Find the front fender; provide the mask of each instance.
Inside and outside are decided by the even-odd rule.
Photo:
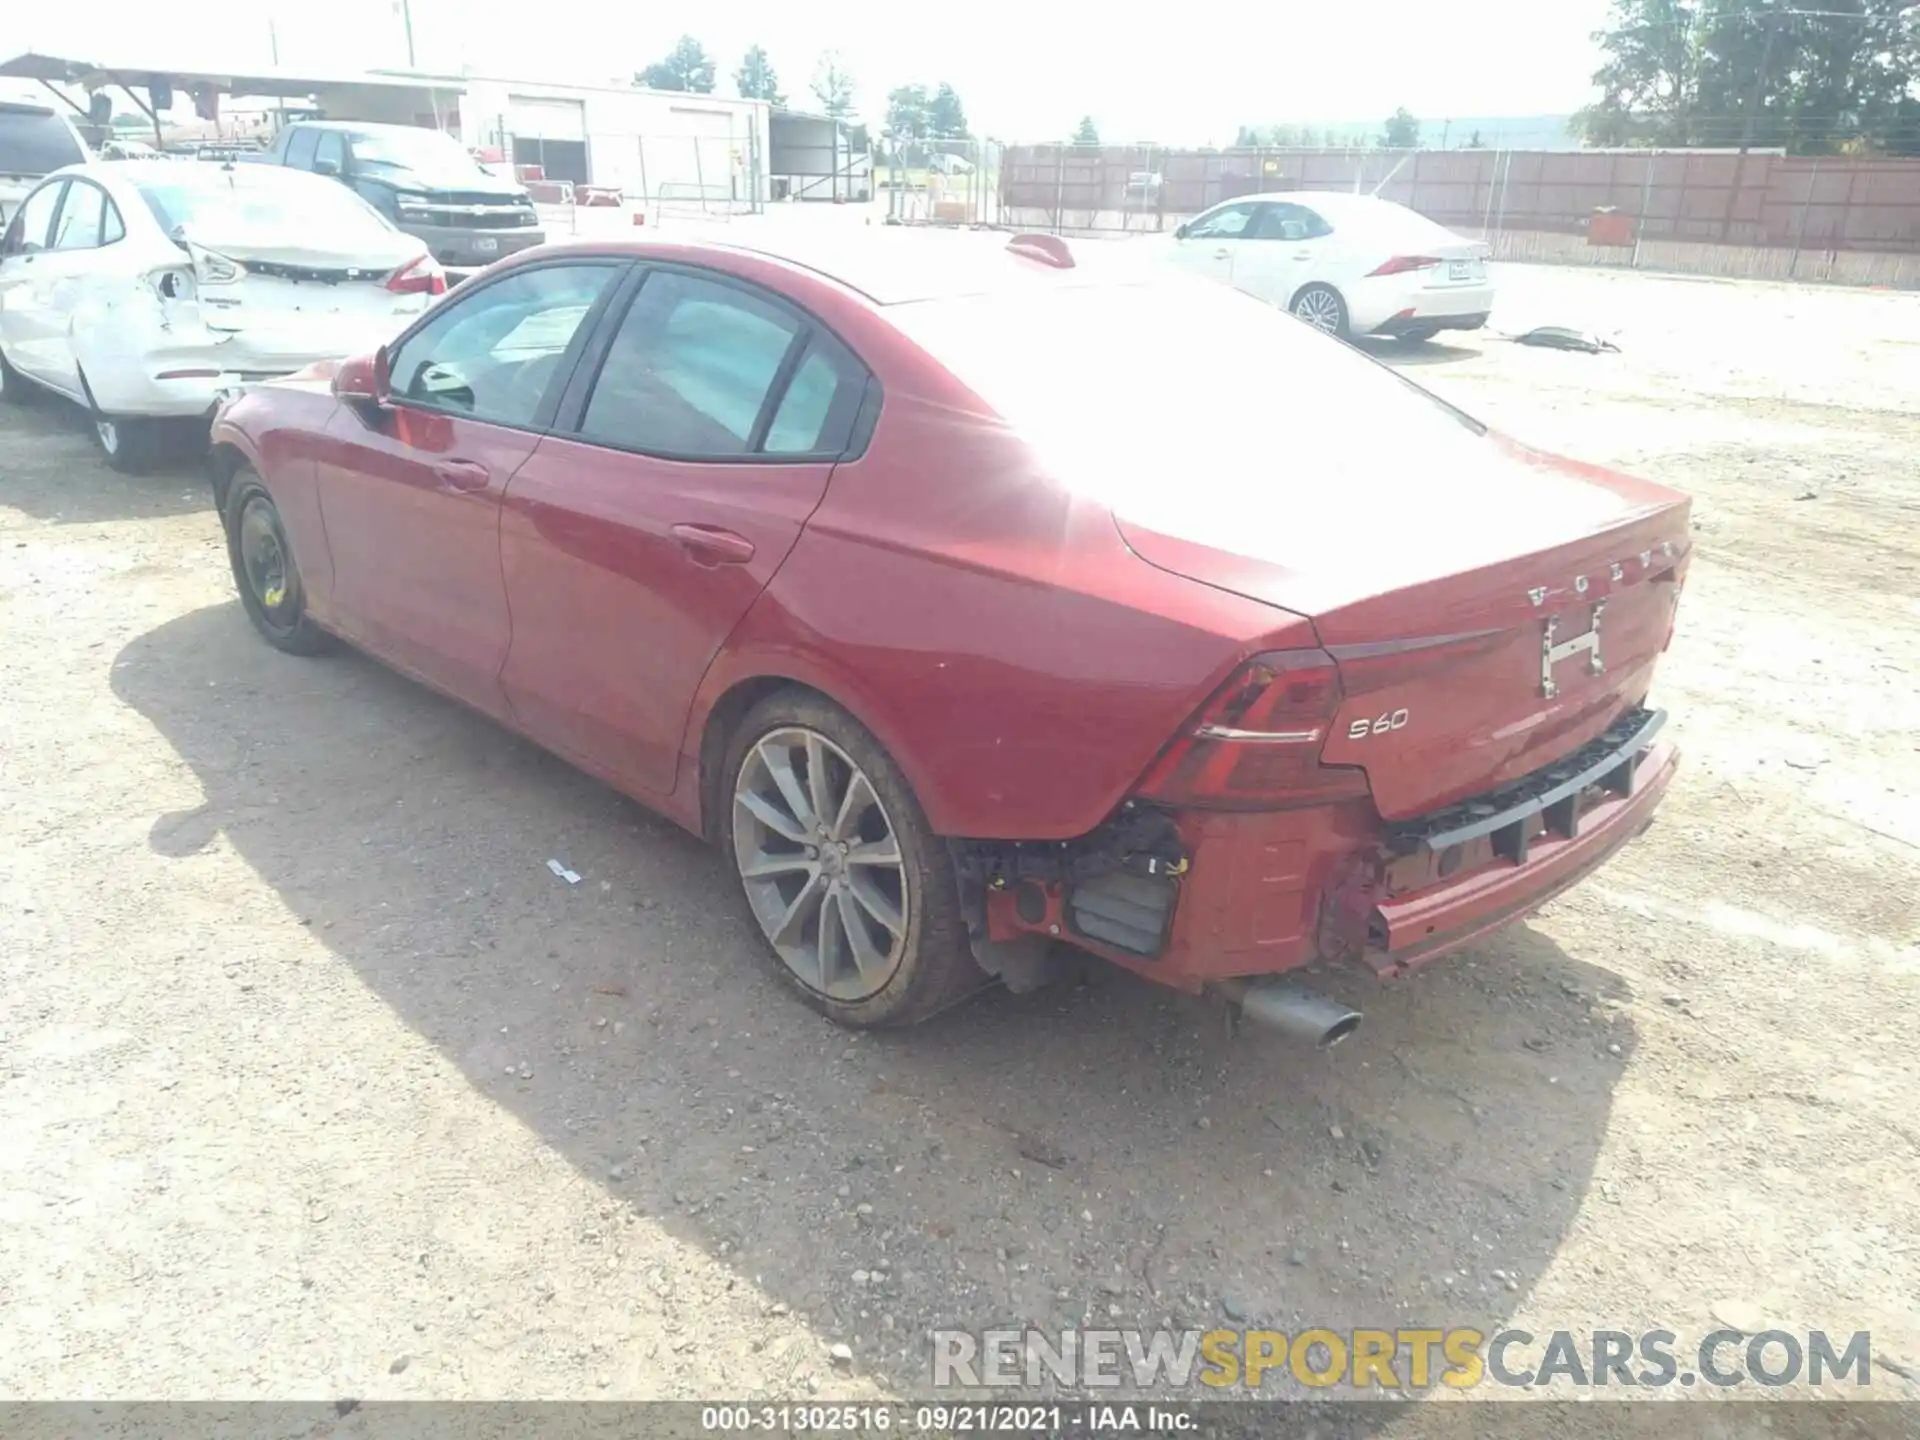
[[[259,476],[278,509],[305,588],[308,606],[318,623],[328,626],[333,610],[333,562],[318,495],[317,442],[338,414],[337,403],[327,391],[275,382],[245,391],[217,407],[210,429],[210,467],[215,500],[223,516],[233,475],[243,463]]]

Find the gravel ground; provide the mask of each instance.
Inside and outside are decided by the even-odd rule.
[[[1394,356],[1425,383],[1529,440],[1649,474],[1696,495],[1700,551],[1658,691],[1687,760],[1658,825],[1598,877],[1500,936],[1389,987],[1355,975],[1335,987],[1369,1016],[1355,1040],[1327,1055],[1224,1032],[1214,1009],[1095,967],[1080,983],[1022,999],[993,994],[908,1035],[852,1038],[805,1012],[769,975],[716,856],[645,811],[495,727],[355,655],[295,661],[257,641],[234,598],[206,489],[190,466],[135,480],[105,470],[73,417],[50,403],[0,416],[0,944],[0,1397],[562,1398],[924,1393],[930,1326],[1269,1323],[1279,1328],[1463,1324],[1704,1332],[1729,1313],[1794,1329],[1873,1330],[1883,1361],[1920,1375],[1920,1254],[1912,1224],[1920,1162],[1920,963],[1913,898],[1920,875],[1920,296],[1509,269],[1497,327],[1552,321],[1617,331],[1621,355],[1558,355],[1477,336]]]

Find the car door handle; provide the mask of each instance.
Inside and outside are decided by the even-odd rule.
[[[486,490],[491,483],[492,473],[488,467],[477,462],[457,459],[442,462],[434,467],[437,489],[458,493],[471,493]]]
[[[1297,261],[1305,261],[1313,258],[1312,252],[1295,252],[1292,258]]]
[[[1214,253],[1214,258],[1226,259],[1231,257],[1232,252],[1226,248],[1219,248]]]
[[[755,547],[747,538],[727,530],[693,524],[675,524],[670,528],[674,539],[695,563],[710,566],[747,563],[754,557]]]

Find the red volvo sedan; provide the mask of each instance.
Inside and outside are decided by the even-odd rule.
[[[1255,299],[1050,238],[864,231],[826,258],[705,244],[634,243],[532,250],[466,284],[381,351],[251,389],[222,406],[214,426],[214,482],[244,608],[270,644],[308,654],[339,638],[514,728],[718,845],[783,977],[836,1021],[859,1026],[916,1021],[996,977],[1017,990],[1039,982],[1055,940],[1189,992],[1216,988],[1252,1017],[1329,1044],[1360,1017],[1280,976],[1314,962],[1357,962],[1396,975],[1529,912],[1591,871],[1648,824],[1678,762],[1647,695],[1669,639],[1689,555],[1688,500],[1662,487],[1546,455],[1499,436],[1393,371]]]

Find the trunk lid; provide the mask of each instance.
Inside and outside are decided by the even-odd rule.
[[[1687,498],[1658,486],[1559,460],[1488,434],[1467,445],[1430,451],[1415,484],[1394,486],[1391,500],[1369,505],[1357,487],[1338,485],[1293,493],[1267,516],[1195,514],[1177,526],[1115,515],[1130,548],[1158,567],[1307,616],[1340,668],[1344,700],[1322,752],[1322,763],[1363,767],[1379,811],[1390,820],[1411,817],[1517,779],[1580,747],[1647,693],[1655,660],[1666,647],[1689,546]]]
[[[377,346],[426,306],[426,295],[394,293],[385,287],[394,272],[423,254],[419,241],[397,232],[371,230],[350,247],[312,245],[279,233],[248,233],[197,228],[186,243],[199,266],[201,250],[241,268],[235,280],[199,285],[201,318],[210,329],[282,338],[295,353],[352,352]]]
[[[1527,774],[1586,743],[1646,690],[1653,661],[1664,647],[1688,543],[1686,498],[1662,487],[1546,456],[1503,439],[1365,354],[1225,286],[1182,278],[1090,245],[1075,269],[995,294],[889,307],[889,318],[1018,432],[1039,469],[1069,494],[1106,510],[1143,561],[1308,618],[1339,665],[1345,700],[1322,760],[1365,768],[1379,809],[1391,819],[1417,815]],[[1561,655],[1544,694],[1542,652],[1591,632],[1593,607],[1604,601],[1597,673],[1586,645]]]

